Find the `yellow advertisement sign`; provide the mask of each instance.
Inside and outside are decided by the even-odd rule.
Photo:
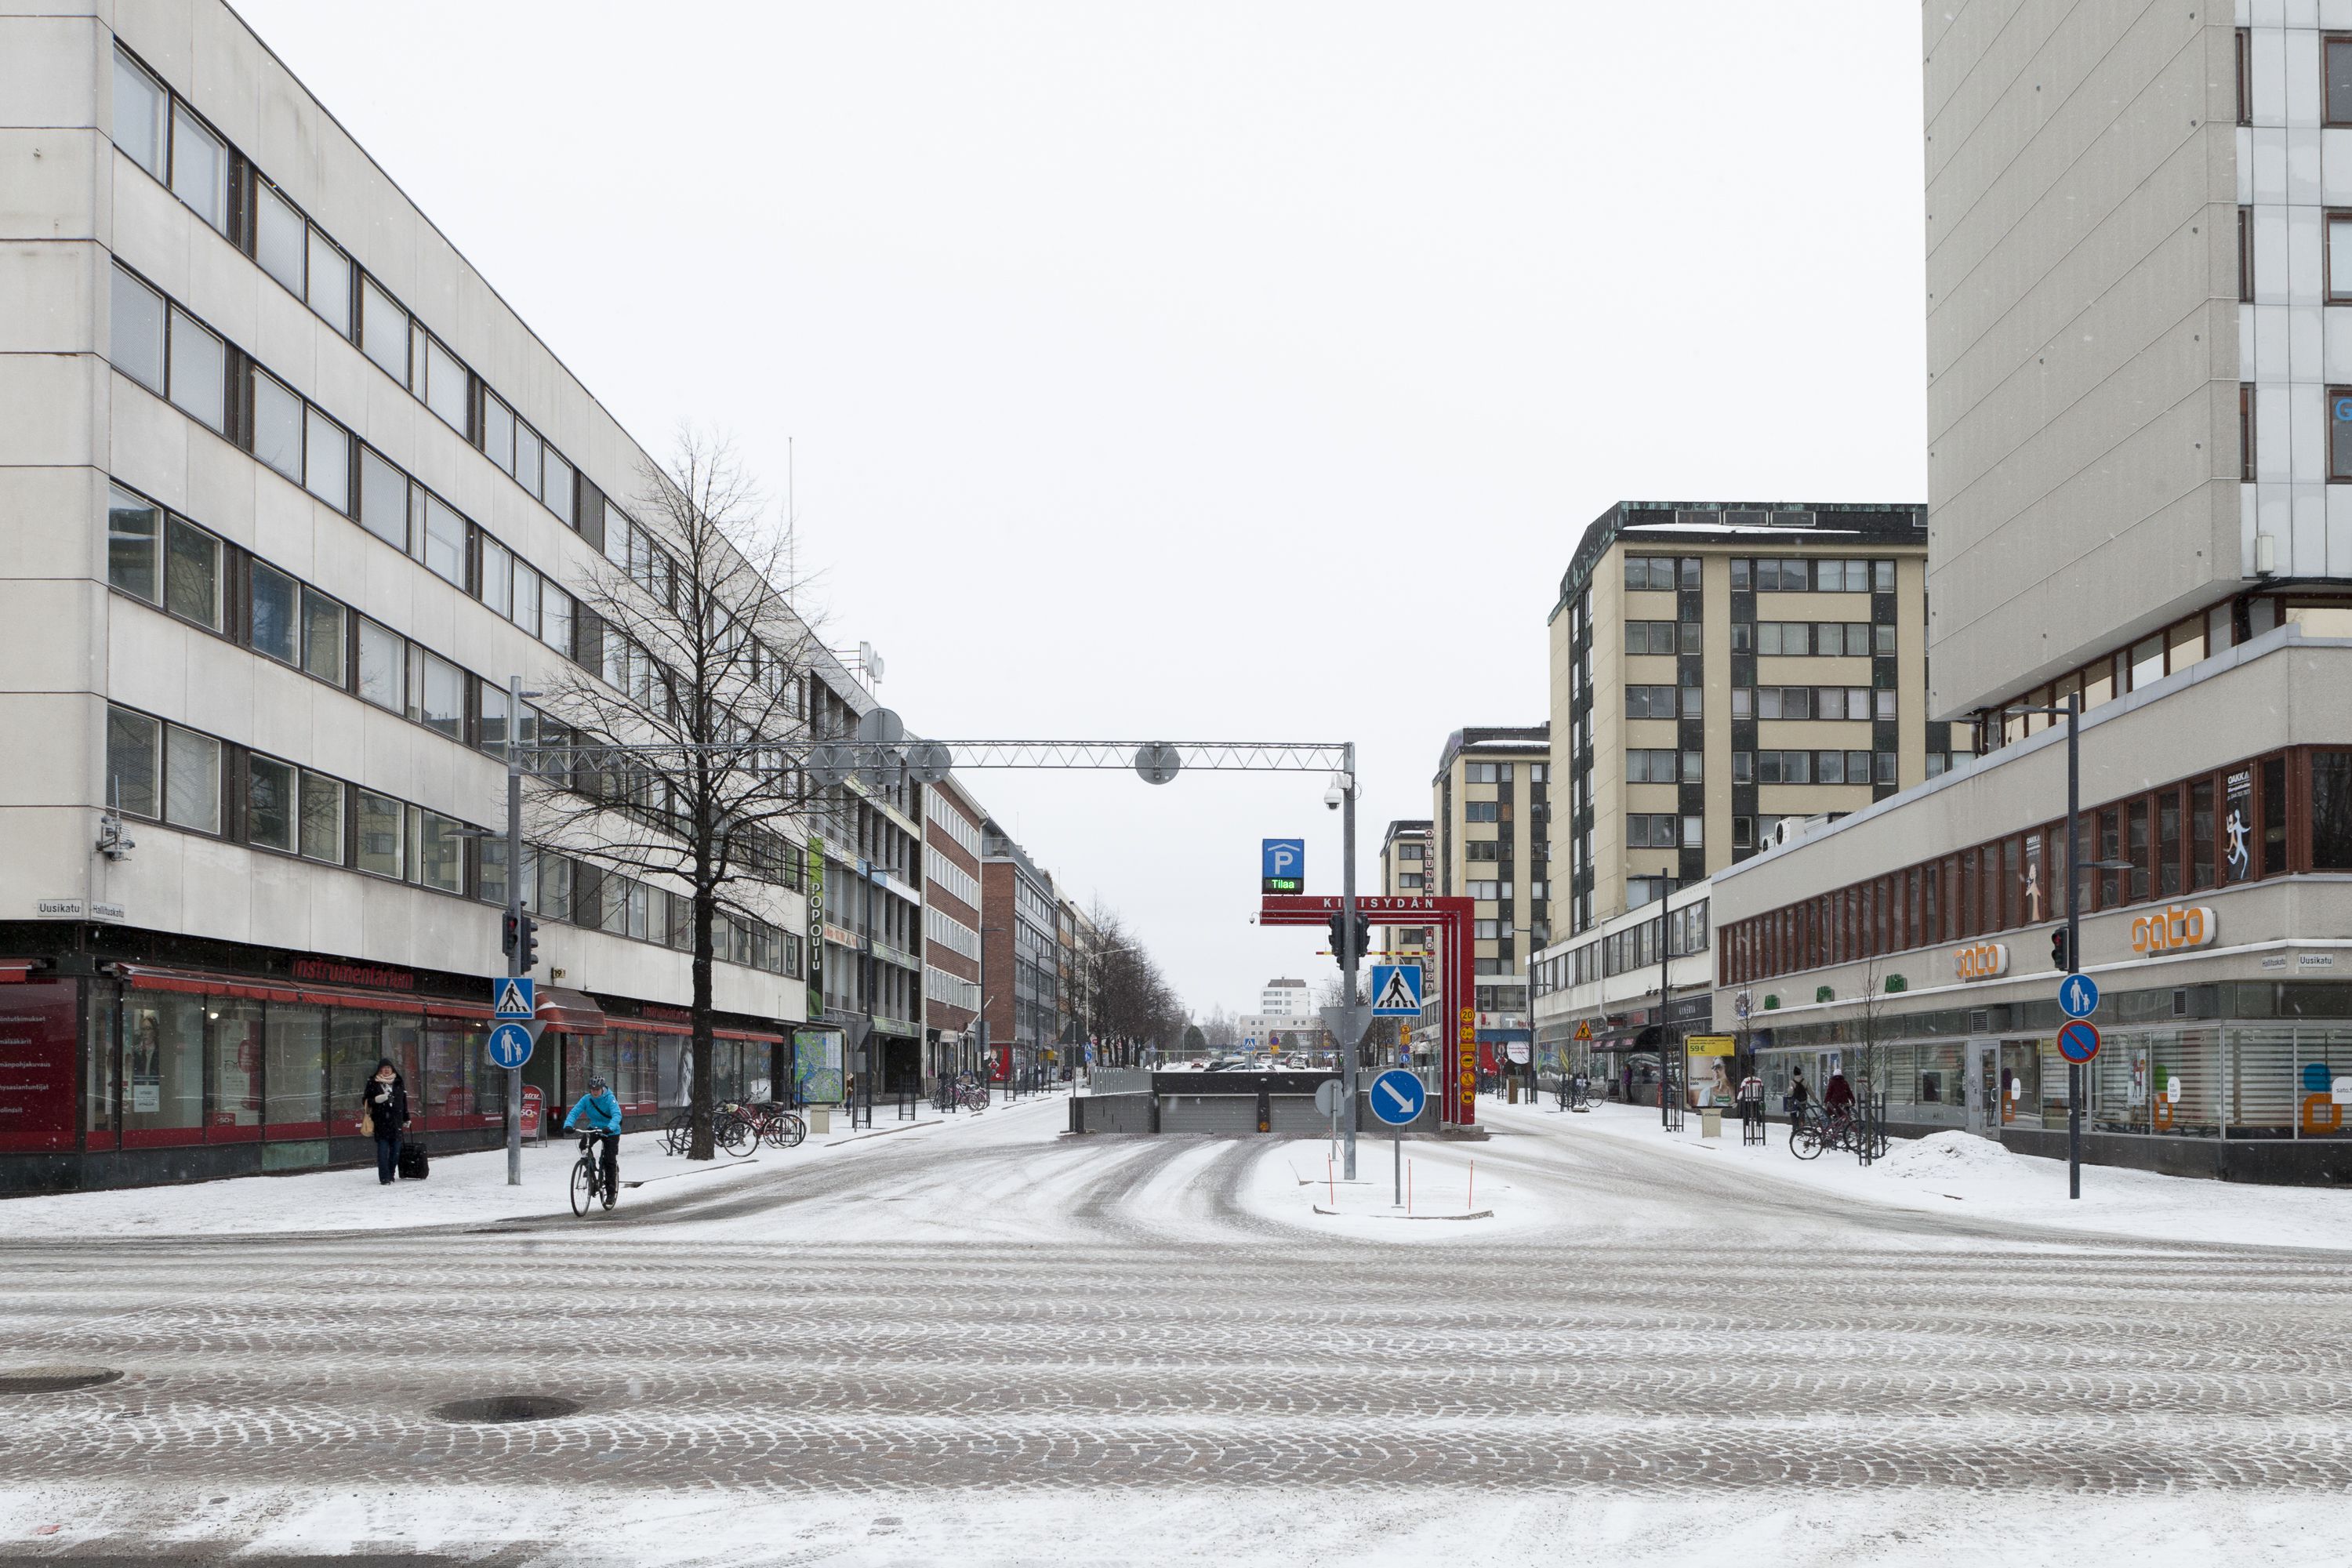
[[[1694,1036],[1686,1037],[1684,1043],[1686,1055],[1696,1057],[1729,1057],[1736,1053],[1736,1039],[1731,1036]]]

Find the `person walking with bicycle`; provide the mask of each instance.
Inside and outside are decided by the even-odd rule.
[[[1801,1067],[1792,1068],[1790,1084],[1784,1098],[1784,1101],[1791,1124],[1802,1123],[1811,1106],[1811,1095]]]
[[[617,1148],[622,1127],[621,1109],[602,1077],[590,1077],[583,1095],[577,1100],[562,1125],[567,1132],[577,1130],[601,1139],[601,1173],[607,1194],[617,1191]]]

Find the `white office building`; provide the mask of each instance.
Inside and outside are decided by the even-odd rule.
[[[604,572],[663,593],[670,565],[633,512],[648,456],[230,9],[214,0],[33,5],[0,0],[0,1005],[11,1068],[0,1084],[0,1191],[182,1179],[358,1160],[357,1085],[383,1056],[402,1065],[426,1138],[454,1147],[502,1136],[506,1080],[482,1061],[488,976],[499,972],[504,843],[505,744],[541,718],[506,710],[509,677],[538,689],[566,668],[635,685],[642,672],[574,596]],[[544,1035],[526,1080],[551,1103],[601,1072],[636,1118],[677,1101],[689,976],[680,889],[548,852],[520,868],[541,918]],[[778,871],[767,919],[730,922],[716,969],[720,1093],[766,1094],[783,1068],[789,1023],[806,1017],[805,910],[796,863]]]

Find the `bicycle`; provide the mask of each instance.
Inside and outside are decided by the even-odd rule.
[[[779,1102],[770,1101],[752,1106],[731,1104],[720,1108],[734,1115],[747,1119],[753,1130],[756,1141],[781,1150],[796,1146],[806,1138],[806,1126],[803,1120]]]
[[[603,1134],[589,1129],[581,1132],[579,1138],[580,1157],[573,1166],[571,1180],[571,1200],[572,1211],[576,1217],[584,1217],[592,1205],[599,1202],[604,1211],[611,1211],[617,1200],[617,1168],[611,1182],[605,1181],[599,1145]]]
[[[745,1157],[757,1146],[761,1134],[751,1119],[735,1107],[721,1105],[713,1108],[711,1121],[712,1143],[734,1158]],[[663,1129],[663,1149],[667,1155],[687,1154],[691,1148],[693,1112],[689,1109],[675,1114]]]

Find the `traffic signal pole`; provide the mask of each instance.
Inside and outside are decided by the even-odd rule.
[[[1342,1086],[1345,1112],[1343,1119],[1343,1177],[1349,1182],[1357,1180],[1358,1059],[1360,1052],[1357,1005],[1357,981],[1360,958],[1357,917],[1356,819],[1358,795],[1355,743],[1347,742],[1345,752],[1341,809],[1343,816],[1343,879],[1339,960],[1343,976]]]
[[[2083,693],[2078,689],[2068,694],[2066,710],[2067,728],[2067,814],[2066,835],[2068,871],[2066,973],[2074,973],[2080,971],[2079,908],[2082,893],[2079,847],[2079,751],[2078,730]],[[2070,1062],[2068,1105],[2069,1200],[2080,1200],[2081,1110],[2084,1081],[2084,1066]]]

